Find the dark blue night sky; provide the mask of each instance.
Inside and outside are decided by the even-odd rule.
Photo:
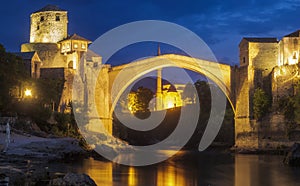
[[[138,0],[117,1],[105,0],[20,0],[5,1],[0,8],[1,20],[2,25],[0,31],[0,42],[5,46],[8,51],[20,51],[20,44],[29,42],[29,30],[30,14],[35,11],[49,4],[57,5],[63,9],[68,10],[69,20],[69,34],[76,33],[93,41],[107,31],[122,24],[134,21],[151,19],[168,21],[176,23],[193,31],[206,42],[213,51],[219,61],[231,64],[238,64],[238,45],[242,37],[250,36],[259,37],[276,37],[280,39],[283,36],[300,29],[300,0],[253,0],[249,1],[233,0],[203,0],[185,1],[163,0],[158,1]],[[143,55],[155,55],[156,51],[156,44],[150,43],[138,48],[139,50],[143,50]],[[122,52],[120,52],[119,59],[116,58],[117,63],[127,62],[126,60],[142,57],[143,56],[135,56],[134,52],[137,48],[131,47],[131,57],[127,57],[129,52],[123,52],[127,58],[122,61]],[[166,47],[162,46],[162,53],[169,53],[176,51],[170,47]]]

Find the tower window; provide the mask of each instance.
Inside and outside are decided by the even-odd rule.
[[[41,16],[40,19],[41,22],[44,21],[44,16]]]
[[[243,57],[243,63],[246,63],[246,59],[247,58]]]
[[[60,16],[56,16],[56,21],[60,21]]]
[[[37,29],[38,31],[40,28],[38,24]]]
[[[297,59],[297,52],[294,51],[293,54],[293,59]]]

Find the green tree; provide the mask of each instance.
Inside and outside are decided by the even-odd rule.
[[[62,79],[43,79],[41,78],[36,80],[36,93],[38,98],[38,102],[42,104],[43,105],[48,104],[46,105],[50,105],[54,104],[55,106],[55,110],[56,110],[60,100],[62,94],[64,82],[66,80]]]
[[[1,89],[0,94],[0,111],[4,112],[11,111],[13,108],[11,104],[13,100],[13,96],[10,94],[10,90],[15,87],[17,86],[21,86],[23,82],[28,80],[30,78],[29,73],[25,70],[25,66],[21,58],[18,57],[10,53],[6,52],[4,46],[0,44],[0,85]]]
[[[195,86],[197,91],[198,97],[200,104],[200,109],[204,110],[203,111],[203,112],[207,112],[209,115],[211,108],[211,94],[209,85],[207,81],[199,80],[195,82]]]
[[[282,97],[279,101],[279,108],[283,113],[285,117],[285,119],[291,123],[295,123],[300,124],[300,83],[298,82],[299,83],[295,86],[296,90],[296,94],[292,96],[290,96]]]
[[[289,96],[285,97],[282,97],[279,101],[279,110],[283,112],[285,119],[290,122],[294,122],[295,120],[295,105],[293,97]]]
[[[271,103],[269,96],[260,88],[256,88],[258,89],[255,89],[253,99],[253,106],[254,118],[258,120],[259,120],[268,113]]]
[[[196,95],[194,91],[194,86],[193,84],[189,82],[189,83],[186,84],[182,94],[182,99],[183,99],[185,103],[194,103],[194,101],[196,97]]]
[[[133,113],[148,113],[150,112],[149,108],[149,104],[154,95],[154,93],[149,89],[144,87],[140,87],[136,90],[138,91],[133,91],[129,94],[128,99],[128,105]]]

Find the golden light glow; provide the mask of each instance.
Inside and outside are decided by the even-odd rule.
[[[176,169],[174,167],[170,166],[166,167],[164,167],[159,169],[157,175],[157,186],[161,186],[165,185],[170,186],[180,185],[180,183],[176,184],[176,177],[177,177],[176,173]]]
[[[137,185],[137,181],[136,172],[135,168],[131,167],[129,167],[128,180],[128,186],[136,186]]]
[[[30,89],[26,89],[24,93],[25,97],[32,97],[32,91]]]
[[[42,41],[44,43],[48,43],[49,41],[49,39],[47,38],[43,38]]]
[[[167,108],[171,108],[175,107],[175,105],[172,101],[168,101],[167,106]]]
[[[168,109],[182,106],[183,105],[181,97],[179,93],[177,92],[164,92],[163,95],[163,103],[164,109]]]
[[[73,69],[77,69],[77,57],[75,56],[73,56]]]
[[[288,60],[288,65],[292,65],[297,64],[297,60],[298,61],[296,57],[295,59],[293,55],[289,57]]]
[[[97,185],[113,185],[113,165],[114,164],[105,162],[97,161],[92,159],[88,159],[83,161],[83,166],[80,168],[82,169],[81,171],[85,172],[95,181]]]

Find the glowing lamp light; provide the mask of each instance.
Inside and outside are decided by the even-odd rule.
[[[24,93],[25,95],[25,97],[32,97],[32,91],[30,89],[26,89]]]
[[[173,108],[174,107],[174,103],[172,101],[168,101],[167,106],[168,110],[169,108]]]

